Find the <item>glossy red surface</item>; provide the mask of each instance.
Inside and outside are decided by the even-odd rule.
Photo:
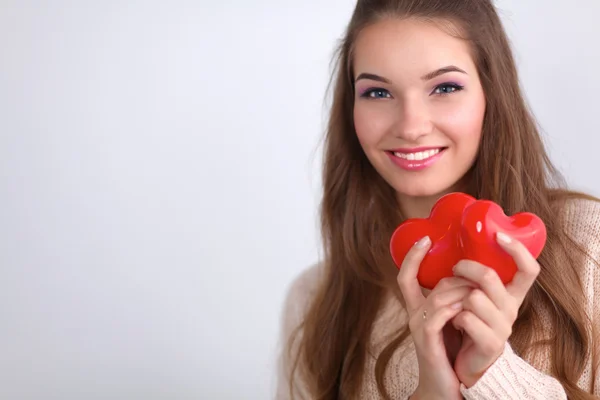
[[[464,193],[451,193],[439,199],[432,209],[429,218],[419,219],[408,219],[395,229],[390,242],[390,249],[393,260],[399,268],[411,247],[424,236],[429,236],[432,242],[431,247],[421,264],[417,277],[421,286],[431,290],[442,278],[452,276],[452,268],[462,259],[474,260],[495,270],[505,284],[512,280],[517,270],[514,260],[496,243],[496,232],[502,232],[523,243],[535,258],[539,256],[546,242],[546,229],[542,220],[534,214],[525,212],[506,217],[501,207],[492,201],[478,200]]]

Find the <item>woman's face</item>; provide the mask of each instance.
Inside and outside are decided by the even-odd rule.
[[[410,19],[401,20],[387,19],[365,28],[357,38],[353,60],[355,87],[354,120],[357,136],[366,155],[376,170],[396,191],[401,202],[409,202],[424,198],[436,198],[457,188],[475,161],[481,137],[485,108],[484,92],[467,42],[451,36],[433,24]]]

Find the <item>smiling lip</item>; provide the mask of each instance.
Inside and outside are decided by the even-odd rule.
[[[430,147],[425,147],[407,148],[403,148],[391,149],[390,151],[392,152],[405,153],[405,154],[421,152],[432,150],[441,149],[439,150],[446,148],[442,146],[428,146]]]
[[[446,149],[445,147],[420,147],[418,148],[413,148],[409,149],[405,148],[396,149],[386,152],[393,162],[402,169],[409,171],[420,171],[432,165],[440,159],[444,153]]]

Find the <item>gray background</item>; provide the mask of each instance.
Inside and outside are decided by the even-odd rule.
[[[348,21],[354,2],[340,0],[292,2],[288,1],[19,1],[0,1],[0,399],[270,399],[282,297],[291,279],[318,257],[316,210],[319,193],[319,139],[324,125],[323,103],[333,45]],[[547,137],[552,156],[576,188],[600,194],[598,151],[600,144],[598,125],[600,6],[598,0],[555,1],[498,1],[515,46],[524,86]]]

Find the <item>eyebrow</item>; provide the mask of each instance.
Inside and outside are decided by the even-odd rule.
[[[465,71],[453,65],[448,65],[450,66],[443,67],[427,74],[421,77],[421,79],[425,81],[433,79],[441,75],[451,72],[457,72],[465,74],[467,74]]]
[[[356,82],[362,79],[367,79],[381,82],[389,84],[391,84],[391,81],[383,77],[374,74],[368,73],[362,73],[356,78],[355,82]]]
[[[427,74],[421,77],[422,80],[427,81],[435,78],[441,75],[452,72],[457,72],[467,74],[465,71],[453,65],[449,65],[438,69]],[[355,82],[356,82],[362,79],[367,79],[385,83],[387,84],[391,84],[391,81],[383,77],[370,73],[362,73],[356,78]]]

